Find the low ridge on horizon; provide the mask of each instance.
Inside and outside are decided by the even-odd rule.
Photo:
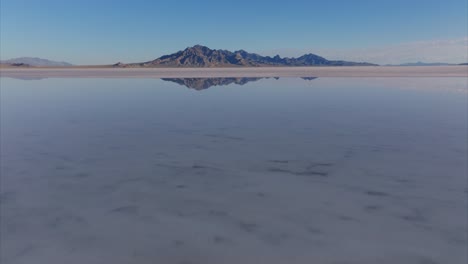
[[[412,62],[397,64],[387,64],[384,66],[447,66],[460,65],[458,64],[447,63],[441,62],[426,62],[418,61],[416,62]]]
[[[1,59],[0,64],[4,64],[13,66],[24,67],[33,66],[33,67],[37,66],[56,67],[60,67],[73,66],[73,64],[67,62],[59,61],[54,61],[52,60],[35,57],[17,57],[19,58],[14,58],[6,60],[2,60]]]
[[[198,44],[168,55],[165,55],[153,60],[139,63],[123,63],[119,62],[113,65],[115,67],[227,67],[238,66],[249,67],[272,66],[378,66],[377,64],[362,62],[354,62],[338,60],[328,60],[320,56],[311,53],[295,58],[281,57],[277,55],[273,57],[260,55],[255,53],[250,53],[244,50],[240,50],[232,52],[227,50],[215,49],[211,49],[205,46]]]

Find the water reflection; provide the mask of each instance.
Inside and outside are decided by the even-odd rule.
[[[167,81],[173,82],[184,86],[188,88],[198,90],[202,90],[207,89],[214,86],[225,86],[233,84],[244,85],[250,82],[254,82],[263,79],[269,79],[269,77],[249,77],[237,78],[231,77],[233,78],[162,78],[162,80]],[[301,77],[301,79],[306,80],[314,80],[318,77]],[[279,77],[273,77],[273,79],[278,80],[281,78]]]
[[[201,90],[207,89],[213,86],[224,86],[232,84],[243,85],[247,83],[257,81],[265,78],[251,78],[246,77],[242,78],[162,78],[162,80],[167,81],[174,82],[181,85],[185,86],[190,89]]]
[[[251,78],[188,79],[180,84],[204,88],[206,83],[245,84],[234,89],[216,89],[199,97],[179,86],[152,79],[50,79],[39,81],[2,80],[0,103],[1,174],[0,197],[1,204],[0,239],[2,264],[33,263],[110,263],[169,264],[194,263],[296,263],[404,264],[425,263],[466,263],[467,96],[443,90],[448,87],[465,89],[466,79],[435,78],[415,79],[307,78],[266,79],[253,83]]]

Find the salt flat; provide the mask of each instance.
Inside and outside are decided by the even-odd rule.
[[[321,77],[464,77],[468,76],[468,66],[409,66],[405,67],[385,66],[368,66],[358,67],[261,67],[255,68],[251,67],[233,68],[107,68],[85,67],[59,68],[4,68],[0,69],[0,76],[4,77],[23,78],[64,78],[68,77],[97,78],[170,78],[237,77],[304,77],[308,76]]]
[[[1,264],[51,263],[86,264],[155,264],[265,263],[272,264],[396,264],[467,264],[466,176],[467,172],[467,96],[466,78],[267,78],[246,83],[213,86],[202,90],[190,89],[173,80],[154,79],[56,78],[33,80],[2,78],[0,102],[0,201],[1,215],[0,228]]]

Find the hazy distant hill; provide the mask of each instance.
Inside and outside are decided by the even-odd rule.
[[[468,63],[460,63],[462,64],[458,64],[461,65],[468,65]]]
[[[306,54],[297,58],[282,58],[278,55],[273,57],[259,55],[254,53],[250,53],[243,50],[233,52],[226,50],[217,50],[211,49],[205,46],[196,45],[178,52],[160,57],[154,60],[140,63],[133,63],[127,64],[119,63],[112,65],[115,67],[219,67],[242,66],[376,66],[376,64],[361,62],[335,61],[329,60],[314,54]]]
[[[441,62],[429,63],[422,62],[418,61],[420,62],[406,63],[395,65],[387,65],[390,66],[443,66],[454,65],[456,64],[442,63]]]
[[[16,65],[20,65],[22,64],[32,66],[72,66],[72,64],[65,62],[60,62],[48,60],[47,59],[28,57],[23,57],[19,58],[15,58],[7,60],[1,61],[0,62],[0,63],[5,64]]]

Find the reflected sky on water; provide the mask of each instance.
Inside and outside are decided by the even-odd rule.
[[[467,91],[466,78],[278,78],[144,79],[58,79],[24,80],[2,78],[0,91],[1,201],[1,263],[335,263],[466,263],[467,231]]]

